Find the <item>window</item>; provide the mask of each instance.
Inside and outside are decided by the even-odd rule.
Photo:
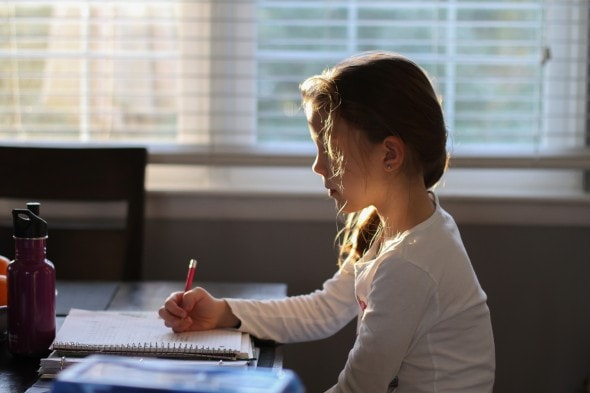
[[[490,146],[509,148],[579,147],[585,143],[587,131],[588,81],[588,2],[561,0],[482,1],[476,0],[443,1],[298,1],[286,6],[280,1],[260,1],[258,61],[261,88],[259,98],[259,130],[261,139],[275,139],[282,136],[297,138],[298,118],[286,123],[286,115],[298,98],[291,95],[301,78],[356,52],[381,48],[400,52],[415,60],[428,71],[442,97],[453,144],[455,148]]]
[[[140,143],[188,148],[185,160],[198,155],[198,146],[209,152],[228,151],[228,163],[251,159],[250,150],[267,152],[267,156],[288,163],[293,146],[307,143],[307,128],[299,107],[298,84],[305,78],[356,52],[378,49],[394,50],[413,58],[429,72],[443,100],[453,152],[480,150],[531,152],[586,147],[588,139],[589,4],[587,0],[409,0],[285,1],[281,0],[91,1],[3,1],[0,8],[0,141],[34,141]]]

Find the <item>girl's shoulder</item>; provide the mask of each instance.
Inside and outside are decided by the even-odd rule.
[[[386,245],[378,258],[379,262],[375,265],[388,269],[400,269],[404,264],[422,271],[436,280],[440,276],[457,269],[470,268],[470,262],[457,227],[452,217],[439,207],[429,219],[403,234],[400,238]]]

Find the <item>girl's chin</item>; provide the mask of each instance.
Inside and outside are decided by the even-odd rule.
[[[330,198],[334,200],[336,209],[337,209],[338,213],[346,213],[344,214],[352,213],[356,212],[359,209],[355,210],[351,209],[350,203],[346,200],[344,199],[342,194],[337,191],[333,189],[329,189],[329,194]]]
[[[337,198],[333,198],[334,200],[336,209],[339,214],[346,214],[357,213],[362,210],[363,210],[364,207],[360,206],[356,206],[351,204],[347,201]]]
[[[351,210],[348,208],[347,207],[347,203],[335,198],[334,197],[335,206],[339,214],[340,213],[346,214],[351,213],[355,212]]]

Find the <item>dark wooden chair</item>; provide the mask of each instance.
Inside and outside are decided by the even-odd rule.
[[[14,243],[12,235],[12,208],[24,208],[27,202],[39,202],[41,206],[40,216],[48,222],[47,257],[55,264],[57,279],[104,280],[137,280],[141,278],[144,230],[145,173],[147,161],[147,149],[137,147],[64,147],[28,146],[0,146],[0,198],[3,208],[0,214],[0,254],[14,258]]]

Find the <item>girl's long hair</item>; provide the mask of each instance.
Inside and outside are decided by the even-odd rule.
[[[339,117],[362,132],[369,143],[379,143],[389,136],[396,136],[402,139],[409,152],[403,168],[407,171],[421,171],[426,189],[433,188],[443,175],[448,163],[448,155],[446,150],[447,132],[440,102],[426,73],[415,63],[401,55],[388,52],[370,52],[349,58],[317,75],[307,79],[300,86],[303,105],[311,105],[314,112],[322,113],[323,125],[320,136],[330,157],[333,174],[339,174],[344,170],[342,158],[338,151],[334,150],[331,144],[334,120]],[[357,260],[365,253],[379,234],[381,226],[376,210],[371,206],[359,212],[348,214],[344,220],[344,226],[337,236],[337,240],[340,244],[339,263],[343,263],[346,259]]]

